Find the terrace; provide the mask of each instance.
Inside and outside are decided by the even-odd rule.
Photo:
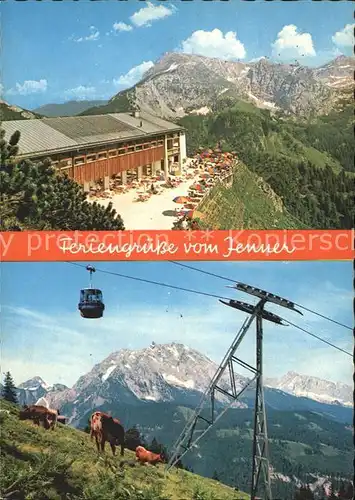
[[[108,189],[104,189],[102,183],[98,183],[89,194],[89,200],[96,201],[105,206],[111,201],[113,206],[122,217],[127,230],[170,230],[174,225],[196,219],[203,218],[203,214],[198,213],[198,208],[202,200],[219,179],[223,181],[232,177],[232,171],[236,158],[235,154],[229,153],[222,153],[218,150],[199,151],[194,157],[187,159],[183,166],[181,173],[171,175],[168,181],[164,181],[163,172],[159,172],[154,175],[147,173],[138,180],[135,172],[128,172],[126,184],[122,185],[120,179],[112,178]],[[175,169],[178,173],[178,164]]]

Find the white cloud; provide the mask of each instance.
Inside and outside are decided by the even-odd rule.
[[[125,75],[121,75],[118,79],[113,80],[114,85],[118,85],[131,86],[138,82],[148,70],[154,66],[154,63],[151,61],[144,61],[144,62],[130,69]]]
[[[8,94],[13,95],[19,94],[20,95],[27,95],[37,93],[41,93],[46,92],[47,88],[47,79],[41,79],[37,81],[35,80],[25,80],[22,84],[18,83],[15,84],[15,88],[9,89],[7,92]]]
[[[77,38],[70,38],[75,42],[79,42],[77,43],[88,41],[95,41],[99,39],[100,33],[95,26],[90,26],[89,31],[90,32],[89,35]]]
[[[285,25],[277,35],[277,39],[272,43],[272,55],[274,59],[287,60],[297,59],[301,57],[312,57],[316,56],[316,52],[314,48],[312,37],[310,33],[300,33],[296,25]]]
[[[262,61],[260,60],[266,60],[269,58],[265,56],[261,56],[259,57],[253,58],[247,61],[251,63]]]
[[[130,17],[131,22],[138,27],[147,26],[151,26],[152,22],[158,20],[163,19],[173,14],[177,9],[173,6],[167,7],[163,5],[155,5],[151,2],[147,2],[147,5],[136,12]]]
[[[228,32],[224,35],[218,28],[211,31],[197,30],[188,38],[182,42],[182,51],[189,54],[194,54],[230,60],[242,59],[245,57],[246,53],[244,45],[240,40],[238,40],[235,32]]]
[[[349,48],[353,46],[354,44],[354,32],[355,24],[347,24],[343,29],[337,32],[332,36],[332,40],[335,45],[340,48]]]
[[[123,31],[127,32],[132,30],[133,28],[133,27],[123,22],[117,22],[113,24],[113,29],[116,31]]]
[[[92,86],[86,86],[80,85],[80,86],[70,89],[64,90],[64,94],[66,98],[74,98],[78,100],[84,100],[87,98],[92,98],[96,93],[96,88]]]

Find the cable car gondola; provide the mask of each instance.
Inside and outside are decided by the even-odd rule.
[[[103,302],[103,298],[102,291],[98,289],[92,288],[92,274],[96,271],[94,267],[88,265],[86,269],[90,272],[90,287],[80,290],[80,301],[78,305],[78,308],[83,318],[92,319],[102,318],[105,307]]]

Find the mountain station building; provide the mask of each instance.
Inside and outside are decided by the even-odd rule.
[[[166,179],[172,173],[179,173],[186,155],[186,142],[184,128],[144,112],[136,112],[129,113],[118,113],[88,116],[61,117],[7,121],[3,121],[1,126],[5,131],[5,139],[9,140],[14,131],[20,131],[18,159],[30,159],[36,162],[50,157],[52,162],[59,170],[67,173],[70,178],[87,187],[102,179],[105,185],[112,176],[120,176],[123,184],[127,183],[127,171],[135,171],[138,180],[142,175],[154,175],[162,171]]]

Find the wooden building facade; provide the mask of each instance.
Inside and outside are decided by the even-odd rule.
[[[142,175],[163,172],[166,179],[172,171],[178,172],[186,155],[185,131],[182,127],[145,113],[124,113],[90,116],[53,118],[7,122],[3,122],[7,139],[16,129],[21,132],[19,158],[29,158],[36,161],[50,157],[53,165],[79,183],[87,186],[100,180],[107,180],[113,176],[120,176],[124,184],[127,180],[127,172],[135,172],[138,179]]]
[[[137,179],[143,174],[147,173],[147,168],[153,174],[163,170],[166,177],[170,174],[172,165],[178,165],[180,171],[183,158],[180,152],[180,133],[166,135],[112,144],[105,144],[94,147],[88,147],[82,150],[71,151],[70,155],[63,153],[52,156],[53,164],[63,171],[80,184],[95,182],[121,173],[123,183],[125,181],[125,171],[137,171]]]

